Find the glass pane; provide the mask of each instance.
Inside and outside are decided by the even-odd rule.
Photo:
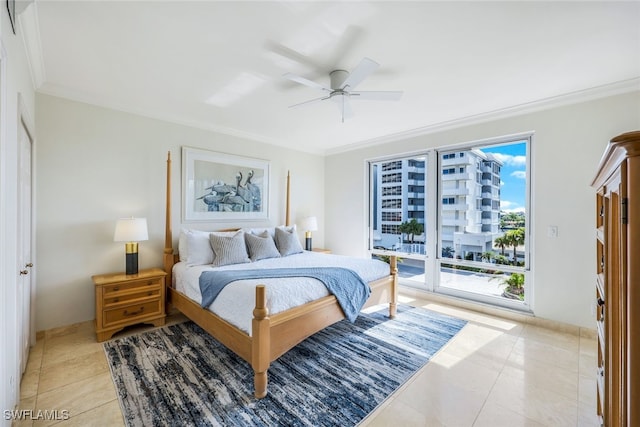
[[[475,293],[486,296],[510,299],[517,301],[524,301],[524,273],[507,272],[501,271],[498,265],[494,268],[472,267],[461,265],[448,264],[443,262],[440,267],[440,286],[461,291]]]
[[[527,141],[518,141],[513,143],[444,152],[440,153],[439,161],[440,255],[439,287],[475,293],[487,296],[511,299],[511,294],[517,294],[517,299],[524,298],[524,275],[516,271],[525,266],[526,256],[525,252],[527,179]],[[504,285],[507,280],[514,285]],[[507,286],[512,292],[505,292]]]
[[[425,245],[426,239],[425,228],[426,160],[424,156],[408,158],[396,159],[374,163],[372,167],[372,238],[371,247],[375,250],[388,250],[415,255],[425,255]]]
[[[400,256],[397,263],[398,273],[398,280],[400,284],[416,287],[424,287],[426,279],[425,276],[425,261],[411,258],[404,258]],[[372,258],[381,260],[388,263],[389,261],[389,256],[381,253],[372,253]]]

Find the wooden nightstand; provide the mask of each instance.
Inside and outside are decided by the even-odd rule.
[[[141,270],[135,275],[127,275],[123,273],[108,274],[91,276],[95,285],[96,307],[96,333],[98,342],[110,339],[113,334],[128,326],[139,323],[150,323],[157,327],[165,324],[165,278],[166,274],[162,269],[153,268],[151,269]]]
[[[318,248],[313,248],[312,251],[315,252],[327,254],[331,254],[331,250],[330,249]]]

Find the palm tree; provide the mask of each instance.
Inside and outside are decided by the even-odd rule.
[[[517,247],[524,244],[525,238],[524,228],[520,228],[508,231],[505,236],[507,239],[509,246],[513,246],[513,257],[514,265],[518,264],[517,263]]]
[[[495,258],[495,256],[494,252],[488,251],[487,252],[483,252],[481,256],[482,261],[491,262],[491,260]]]
[[[501,254],[504,258],[505,254],[505,247],[510,246],[510,243],[507,238],[506,235],[504,235],[494,239],[494,245],[501,248]]]
[[[452,247],[447,246],[447,247],[442,248],[442,257],[445,258],[453,258],[454,250]]]
[[[408,235],[409,243],[413,243],[414,237],[422,234],[424,230],[424,226],[418,222],[415,218],[408,222],[406,221],[401,224],[398,229],[401,233]]]

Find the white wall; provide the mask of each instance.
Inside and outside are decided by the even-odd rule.
[[[533,190],[533,204],[532,217],[534,250],[532,257],[534,272],[534,310],[535,316],[593,329],[594,317],[591,312],[594,297],[595,247],[594,239],[595,201],[594,191],[590,185],[600,158],[609,139],[623,132],[640,129],[640,92],[635,92],[459,128],[329,156],[326,159],[326,174],[325,190],[326,244],[336,253],[360,256],[366,255],[366,211],[367,207],[366,159],[414,151],[530,131],[535,131],[532,154]],[[547,238],[548,225],[558,225],[559,238]]]
[[[15,36],[12,32],[5,3],[0,6],[0,72],[2,85],[0,87],[0,247],[0,300],[2,304],[0,311],[0,410],[12,409],[17,402],[20,373],[18,362],[19,340],[15,330],[18,299],[17,282],[20,268],[16,254],[17,244],[17,236],[16,231],[18,198],[17,177],[18,146],[17,141],[18,119],[18,97],[20,93],[26,113],[33,117],[35,109],[34,93],[19,27]],[[10,425],[10,421],[2,419],[2,425]]]
[[[317,246],[323,245],[324,161],[321,157],[251,141],[44,95],[38,94],[36,98],[38,149],[36,164],[37,172],[37,252],[38,260],[37,329],[42,330],[95,318],[94,288],[91,279],[91,275],[124,270],[124,245],[112,242],[115,222],[119,217],[132,216],[147,217],[150,240],[139,244],[139,268],[161,267],[164,244],[164,215],[167,150],[172,152],[172,191],[174,248],[181,225],[181,147],[186,146],[268,160],[271,164],[270,221],[232,223],[186,224],[182,226],[212,230],[237,226],[278,225],[284,222],[286,175],[291,170],[291,206],[292,223],[312,213],[318,214],[321,229],[313,235]]]

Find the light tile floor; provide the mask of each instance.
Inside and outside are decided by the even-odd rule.
[[[595,381],[596,349],[595,339],[577,334],[539,327],[525,321],[516,321],[403,295],[400,301],[469,320],[468,324],[425,366],[366,419],[362,424],[369,426],[488,426],[492,427],[541,426],[573,426],[586,427],[598,425],[595,413],[596,389]],[[122,415],[101,344],[96,342],[93,323],[85,322],[40,333],[36,344],[31,350],[27,368],[22,379],[20,409],[69,411],[70,418],[62,421],[19,421],[13,425],[110,426],[123,425]],[[132,334],[152,327],[136,327],[121,334]],[[171,323],[183,321],[181,314],[169,317]]]

